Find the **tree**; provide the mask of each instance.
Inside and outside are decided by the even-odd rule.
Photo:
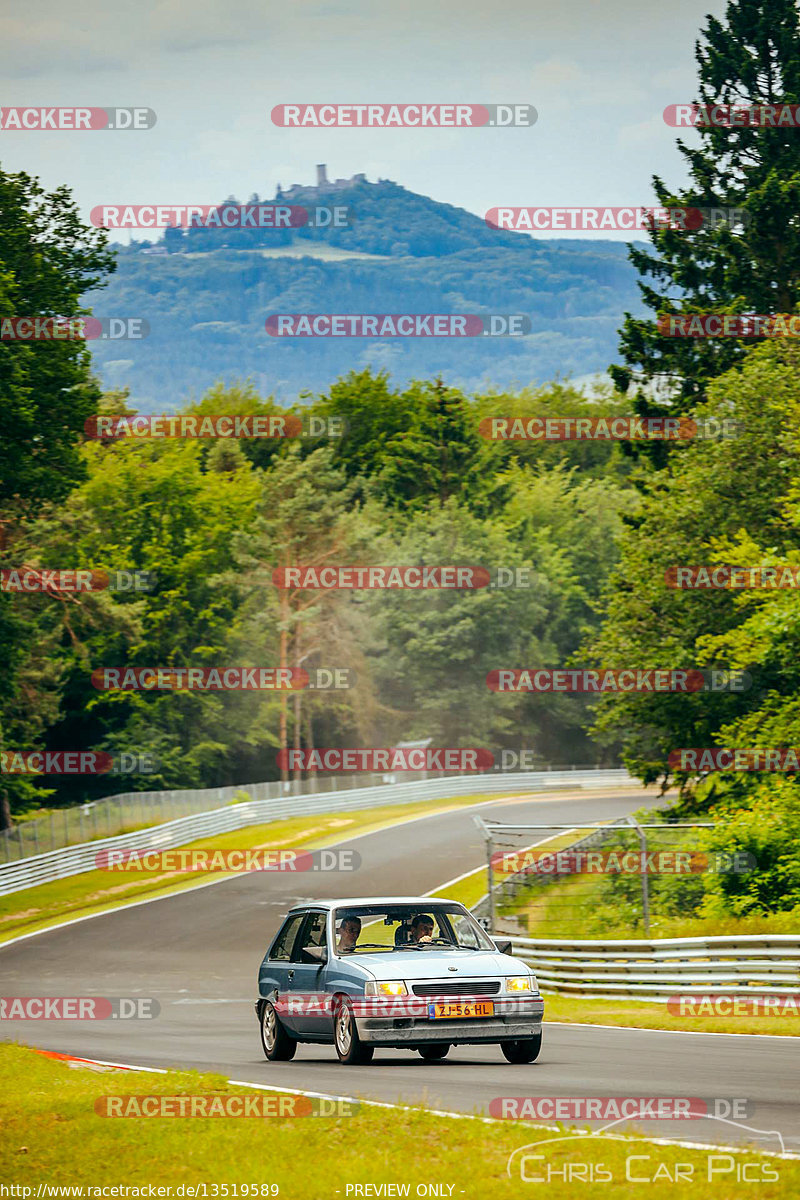
[[[12,554],[16,524],[36,513],[45,502],[62,500],[84,475],[79,448],[85,420],[95,411],[100,392],[90,375],[90,358],[84,339],[44,340],[8,340],[0,339],[0,554]],[[87,312],[80,304],[81,295],[115,269],[114,257],[106,248],[107,232],[84,226],[65,186],[47,194],[37,181],[24,173],[8,174],[0,170],[0,332],[8,319],[53,317],[71,321]],[[9,595],[0,594],[0,683],[0,741],[12,735],[34,736],[41,724],[20,696],[20,673],[31,657],[26,615]],[[6,775],[0,790],[0,829],[10,826],[11,801],[30,796],[30,783]]]
[[[744,212],[744,220],[696,230],[654,229],[649,234],[656,254],[631,246],[629,257],[645,281],[638,284],[646,306],[654,312],[793,313],[800,300],[800,144],[795,127],[699,125],[700,147],[689,147],[679,139],[678,146],[689,167],[691,186],[675,193],[657,176],[652,180],[658,201],[663,207],[736,208]],[[795,0],[729,0],[724,23],[710,15],[696,48],[700,105],[769,105],[800,102],[800,18]],[[706,397],[709,382],[743,359],[749,345],[736,338],[687,338],[662,336],[652,320],[635,318],[626,313],[619,346],[625,363],[609,368],[613,381],[624,392],[636,385],[635,410],[644,415],[690,410]],[[665,443],[645,443],[646,451],[661,464],[668,450]]]
[[[90,357],[83,338],[58,340],[3,340],[0,358],[0,525],[35,510],[43,501],[61,500],[84,474],[78,449],[86,419],[95,412],[100,390],[90,377]],[[116,268],[113,254],[106,249],[107,232],[82,225],[68,190],[63,186],[48,194],[26,173],[7,174],[0,170],[0,321],[17,317],[57,317],[71,320],[85,314],[79,297]]]
[[[748,733],[763,737],[776,692],[786,700],[783,734],[790,732],[789,718],[800,677],[797,671],[796,596],[795,592],[669,589],[665,576],[669,568],[726,562],[744,566],[797,560],[799,546],[796,513],[791,502],[800,469],[800,353],[795,345],[768,344],[751,351],[742,366],[710,384],[707,414],[738,418],[745,425],[742,436],[685,445],[672,456],[666,470],[657,472],[622,540],[621,560],[608,585],[603,628],[585,647],[592,661],[604,667],[739,668],[753,675],[753,688],[740,694],[701,692],[690,694],[608,694],[601,699],[595,735],[623,741],[625,764],[647,782],[669,778],[668,753],[681,748],[747,744]],[[761,711],[761,730],[750,715]]]
[[[376,591],[368,596],[374,637],[370,653],[382,697],[396,710],[381,731],[381,744],[395,744],[400,738],[432,737],[435,746],[539,748],[540,728],[535,721],[525,721],[525,695],[499,695],[487,688],[486,675],[494,669],[520,667],[546,657],[549,584],[532,571],[525,551],[512,541],[499,520],[482,520],[451,496],[441,507],[437,502],[414,514],[397,540],[390,562],[405,565],[438,567],[455,565],[486,567],[493,577],[497,567],[529,569],[526,586]]]
[[[449,388],[441,381],[414,383],[401,392],[391,390],[385,373],[353,372],[335,384],[313,411],[321,416],[336,418],[343,422],[343,436],[332,443],[336,460],[351,479],[359,480],[358,494],[368,494],[390,507],[409,512],[418,510],[434,499],[441,505],[452,495],[469,504],[479,497],[483,475],[481,468],[490,454],[478,432],[475,408],[457,389]]]
[[[331,710],[349,706],[357,713],[368,701],[371,689],[362,665],[361,635],[354,632],[362,618],[352,592],[276,585],[272,578],[273,570],[299,566],[316,568],[356,561],[352,556],[368,531],[359,525],[358,512],[351,512],[355,486],[334,463],[332,450],[325,445],[304,456],[299,445],[292,445],[261,478],[261,493],[254,521],[238,538],[236,552],[246,590],[242,637],[251,648],[264,649],[282,669],[305,669],[318,665],[352,667],[359,678],[356,694],[292,692],[292,714],[294,749],[314,744],[312,713],[324,707],[330,718]],[[289,747],[290,704],[286,690],[278,694],[279,711],[278,746],[282,751]],[[282,767],[282,779],[288,779],[287,769]],[[346,714],[342,723],[349,724]]]
[[[452,496],[469,504],[480,491],[481,474],[478,468],[487,451],[478,433],[474,416],[461,393],[445,386],[440,377],[433,384],[415,385],[408,389],[404,397],[413,415],[408,427],[390,438],[383,449],[383,463],[375,481],[376,492],[387,504],[405,509],[418,509],[434,499],[441,508]]]

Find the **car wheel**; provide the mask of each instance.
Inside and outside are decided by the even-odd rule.
[[[273,1004],[269,1001],[265,1001],[262,1008],[260,1026],[262,1046],[266,1058],[271,1061],[288,1061],[294,1057],[297,1046],[296,1040],[288,1035],[277,1014]]]
[[[422,1058],[428,1061],[436,1061],[444,1059],[450,1050],[450,1044],[445,1043],[434,1044],[418,1047],[418,1051]]]
[[[335,1002],[334,1015],[334,1038],[335,1046],[340,1062],[347,1065],[367,1063],[372,1059],[374,1052],[374,1047],[362,1043],[359,1037],[351,1005],[346,998],[340,998]]]
[[[541,1048],[543,1034],[539,1033],[536,1037],[514,1040],[504,1041],[500,1043],[504,1056],[510,1063],[519,1064],[526,1064],[534,1061],[538,1058]]]

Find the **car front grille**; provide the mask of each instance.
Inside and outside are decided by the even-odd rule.
[[[490,995],[498,993],[500,989],[500,982],[496,980],[462,981],[445,980],[437,982],[429,982],[411,985],[413,994],[418,996],[461,995]]]

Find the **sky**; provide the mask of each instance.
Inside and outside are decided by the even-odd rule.
[[[141,131],[0,131],[0,163],[5,171],[27,170],[49,188],[66,183],[86,218],[96,204],[214,204],[232,194],[244,202],[254,192],[271,197],[276,184],[313,183],[316,163],[326,162],[330,178],[364,172],[372,182],[380,177],[483,216],[491,206],[650,204],[654,199],[650,180],[655,172],[677,189],[687,181],[674,130],[663,122],[664,106],[697,98],[694,46],[706,13],[722,16],[725,4],[676,0],[664,6],[646,0],[509,0],[499,7],[476,0],[399,0],[387,6],[355,0],[303,0],[225,3],[220,0],[143,0],[125,11],[97,0],[45,1],[0,17],[0,73],[4,80],[2,106],[147,106],[158,113],[155,128]],[[282,129],[269,117],[274,104],[324,102],[460,103],[529,103],[540,114],[534,127],[513,129]]]

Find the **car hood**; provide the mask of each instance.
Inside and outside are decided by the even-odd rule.
[[[395,951],[356,956],[351,961],[356,962],[376,979],[437,980],[446,979],[453,980],[528,974],[529,969],[523,962],[508,955],[486,951],[453,952],[419,951]],[[450,967],[456,967],[458,971],[450,971]]]

